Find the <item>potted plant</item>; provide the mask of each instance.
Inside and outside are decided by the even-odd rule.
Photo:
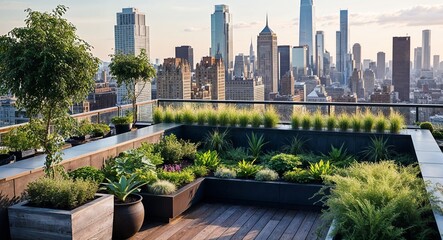
[[[92,181],[79,179],[76,180],[57,177],[54,178],[44,177],[28,184],[26,191],[29,200],[10,206],[8,210],[10,229],[12,239],[111,239],[112,235],[112,225],[114,208],[114,199],[112,195],[102,194],[95,194],[98,189],[98,184]]]
[[[3,165],[15,162],[15,155],[14,155],[10,153],[8,148],[4,148],[0,150],[0,166]]]
[[[92,124],[92,133],[91,131],[92,136],[90,137],[95,138],[99,138],[104,137],[108,135],[110,131],[110,128],[107,124],[103,124],[97,123],[96,124]]]
[[[147,184],[136,180],[137,175],[133,174],[128,178],[123,175],[119,178],[118,182],[107,179],[108,183],[103,184],[108,193],[113,194],[115,198],[114,205],[113,239],[126,239],[136,234],[140,229],[143,223],[145,214],[142,202],[142,196],[133,193],[141,191],[140,187]]]
[[[93,131],[93,126],[90,122],[86,120],[83,120],[79,122],[76,122],[73,133],[72,134],[71,139],[78,141],[85,141],[91,137],[92,129]]]
[[[114,124],[116,133],[117,134],[125,133],[130,131],[132,127],[132,121],[133,117],[129,115],[125,115],[127,116],[118,116],[114,117],[111,119],[111,123]]]
[[[29,125],[36,123],[32,120],[29,124],[17,127],[8,132],[3,135],[2,140],[4,146],[8,147],[10,153],[14,155],[18,161],[19,160],[35,155],[36,149],[40,147],[39,143],[38,143],[37,139],[32,131],[32,126]]]

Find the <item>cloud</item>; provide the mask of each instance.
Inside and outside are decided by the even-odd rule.
[[[208,27],[187,27],[189,28],[185,28],[184,31],[187,32],[198,32],[203,31],[209,29]]]

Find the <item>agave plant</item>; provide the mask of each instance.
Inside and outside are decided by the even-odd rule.
[[[119,180],[118,182],[107,179],[109,183],[104,183],[102,184],[106,187],[105,188],[109,193],[114,195],[118,200],[122,202],[126,202],[127,197],[131,194],[133,193],[140,192],[140,187],[141,187],[147,183],[136,181],[137,176],[134,174],[129,177],[131,178],[126,178],[126,176],[122,175]]]

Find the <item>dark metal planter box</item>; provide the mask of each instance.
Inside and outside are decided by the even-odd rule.
[[[143,197],[142,201],[145,209],[145,218],[150,219],[157,220],[165,222],[169,222],[181,214],[193,205],[199,202],[203,197],[204,186],[203,185],[205,178],[200,178],[178,190],[175,194],[171,195],[155,195],[147,193],[138,193]]]
[[[322,185],[310,184],[299,184],[283,182],[267,182],[251,180],[231,179],[223,179],[208,177],[205,181],[205,199],[209,201],[214,201],[238,203],[251,204],[275,207],[288,208],[321,209],[322,205],[319,201],[321,196],[312,197],[324,186]]]
[[[16,156],[16,160],[20,160],[30,157],[34,156],[36,152],[35,149],[27,149],[29,150],[17,151],[12,152],[10,153]]]

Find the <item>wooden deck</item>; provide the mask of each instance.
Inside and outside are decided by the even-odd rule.
[[[203,203],[190,209],[180,217],[169,224],[153,223],[145,224],[139,233],[134,236],[131,240],[145,239],[154,239],[158,240],[163,239],[177,240],[194,239],[196,240],[203,239],[294,239],[299,240],[310,239],[325,239],[317,237],[318,233],[325,235],[326,229],[321,230],[320,226],[322,223],[319,212],[268,208],[225,204]]]

